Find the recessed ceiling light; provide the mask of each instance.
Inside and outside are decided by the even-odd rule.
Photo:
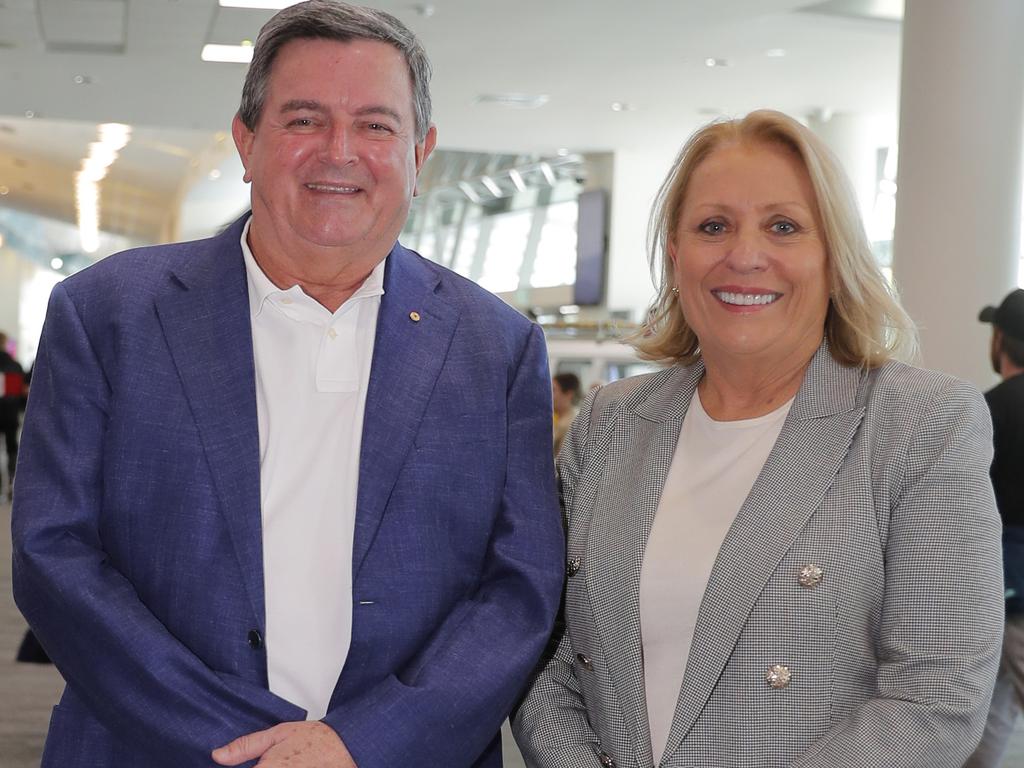
[[[221,171],[218,169],[214,169],[209,172],[208,176],[209,180],[214,181],[221,179]]]
[[[613,111],[617,112],[621,112],[634,111],[635,107],[629,103],[616,101],[611,103],[610,107]]]
[[[249,63],[252,58],[254,48],[250,45],[235,45],[207,44],[202,47],[201,58],[204,61],[226,63]]]
[[[92,80],[91,76],[87,75],[78,74],[73,77],[73,82],[78,85],[92,84]]]
[[[421,16],[427,18],[432,17],[436,12],[436,8],[433,4],[421,3],[414,6],[416,13]]]
[[[53,270],[60,270],[64,265],[63,260],[59,257],[55,257],[50,260],[50,265]]]
[[[765,56],[773,58],[780,58],[786,56],[786,50],[781,48],[773,48],[765,51]]]
[[[568,148],[558,148],[556,152],[557,156],[562,157],[566,157],[569,153],[569,152]]]
[[[721,67],[726,67],[730,65],[727,59],[721,58],[708,57],[704,60],[705,66],[710,68]]]
[[[503,93],[496,94],[482,94],[477,97],[477,103],[484,104],[492,104],[515,109],[537,109],[547,104],[550,99],[549,94]]]
[[[27,110],[23,113],[27,119],[33,119],[36,115],[36,113],[32,110]]]

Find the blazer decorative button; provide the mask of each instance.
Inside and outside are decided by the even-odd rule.
[[[792,677],[791,669],[787,665],[777,664],[770,667],[766,673],[766,679],[770,687],[774,689],[781,689],[785,688],[790,684]]]
[[[801,586],[809,589],[817,586],[822,581],[823,573],[823,569],[819,566],[815,564],[808,564],[801,569],[798,577],[798,581]]]
[[[603,751],[598,754],[598,760],[600,764],[603,768],[616,768],[616,764],[614,759],[609,755]]]
[[[593,665],[591,659],[587,656],[579,652],[576,657],[578,662],[585,670],[589,671],[593,671]]]
[[[568,561],[566,567],[566,573],[569,578],[576,575],[580,568],[581,564],[581,558],[573,558]]]
[[[249,646],[254,650],[260,650],[263,646],[263,639],[259,631],[255,629],[251,629],[248,633],[247,640]]]

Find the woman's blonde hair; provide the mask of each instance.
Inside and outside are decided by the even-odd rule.
[[[659,291],[649,311],[644,331],[631,340],[641,357],[658,362],[687,365],[700,358],[699,340],[685,319],[678,298],[672,289],[676,286],[674,265],[667,251],[678,228],[682,204],[695,169],[715,150],[728,144],[769,144],[785,147],[795,153],[808,172],[815,193],[827,257],[830,300],[825,323],[825,333],[833,358],[850,366],[876,367],[891,359],[912,360],[917,352],[917,335],[913,323],[899,303],[873,257],[859,214],[852,188],[838,161],[819,138],[791,117],[777,111],[758,110],[741,119],[714,122],[693,133],[679,153],[654,202],[648,229],[649,262]]]

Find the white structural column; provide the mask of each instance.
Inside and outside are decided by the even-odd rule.
[[[893,268],[904,304],[921,329],[923,365],[967,378],[985,389],[995,381],[988,362],[988,329],[976,320],[981,306],[998,302],[1016,284],[1021,245],[1020,230],[1024,117],[1024,2],[1017,0],[906,0],[903,33],[898,184]]]

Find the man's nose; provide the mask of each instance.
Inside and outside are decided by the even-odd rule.
[[[324,160],[341,165],[349,164],[356,161],[355,142],[349,127],[342,125],[335,125],[325,133],[322,154]]]

